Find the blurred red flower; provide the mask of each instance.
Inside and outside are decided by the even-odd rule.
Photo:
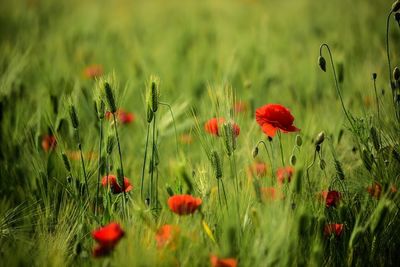
[[[263,162],[254,162],[249,168],[249,169],[251,176],[264,177],[267,175],[267,165]]]
[[[336,236],[340,236],[342,233],[344,229],[344,224],[326,224],[324,228],[324,232],[325,236],[329,236],[333,234]]]
[[[42,148],[45,152],[49,152],[49,151],[54,149],[56,147],[57,143],[56,138],[52,135],[46,135],[42,137],[42,141],[41,144]]]
[[[246,102],[238,101],[234,103],[234,111],[237,113],[246,112],[248,108]]]
[[[194,213],[202,203],[202,201],[200,198],[196,198],[190,195],[185,194],[183,195],[177,195],[171,196],[168,200],[168,205],[171,211],[179,215],[185,215]]]
[[[92,236],[97,243],[98,243],[93,250],[93,256],[95,257],[99,257],[107,255],[112,251],[119,241],[125,234],[125,233],[122,229],[118,223],[112,222],[107,225],[103,227],[97,229],[92,232]]]
[[[95,64],[88,66],[84,69],[83,73],[86,78],[89,79],[94,79],[103,75],[103,66],[98,64]]]
[[[210,258],[211,266],[214,267],[236,267],[237,265],[237,260],[233,258],[227,258],[221,259],[214,255],[211,255]]]
[[[124,124],[129,124],[134,121],[135,121],[136,117],[135,116],[132,112],[128,112],[122,109],[118,109],[116,113],[116,116],[121,123]],[[112,113],[109,111],[107,111],[105,115],[105,118],[108,120],[112,120]]]
[[[276,200],[278,197],[278,195],[281,196],[278,192],[276,188],[272,187],[262,187],[261,190],[261,196],[264,201]]]
[[[107,176],[104,176],[102,179],[102,183],[103,187],[107,187],[107,181],[110,186],[112,193],[116,194],[124,192],[123,191],[121,187],[118,183],[118,180],[116,176],[111,174]],[[130,180],[126,177],[124,177],[124,180],[125,192],[128,192],[132,190],[133,188],[129,181]]]
[[[222,118],[213,118],[207,121],[204,126],[206,132],[207,132],[212,135],[219,136],[221,136],[222,132],[220,128],[225,122],[225,119],[221,117]],[[240,132],[240,127],[235,123],[233,123],[233,132],[235,137],[239,136]]]
[[[159,228],[156,234],[156,238],[157,246],[158,248],[162,248],[166,246],[173,245],[174,241],[177,237],[180,231],[180,230],[178,226],[170,225],[166,224]]]
[[[283,132],[293,132],[301,130],[293,125],[294,118],[290,112],[290,110],[281,105],[277,104],[268,104],[256,109],[256,121],[261,127],[264,133],[271,138],[274,137],[277,130],[281,130]]]
[[[382,187],[379,183],[375,182],[374,183],[374,184],[368,187],[367,190],[368,192],[371,196],[377,198],[375,199],[379,199],[382,191]]]
[[[287,181],[289,183],[291,180],[294,172],[294,168],[292,166],[288,166],[286,167],[282,167],[277,169],[276,174],[278,183],[281,184],[282,184]]]
[[[339,203],[341,196],[340,192],[333,190],[331,191],[326,191],[322,192],[322,195],[325,200],[325,203],[327,208],[332,207],[336,207]]]

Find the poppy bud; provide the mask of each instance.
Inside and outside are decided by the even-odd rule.
[[[324,57],[320,56],[318,58],[318,63],[322,71],[323,70],[325,73],[326,71],[326,59],[325,61]]]
[[[214,169],[215,177],[218,179],[222,178],[222,165],[221,160],[217,152],[216,151],[212,151],[211,154],[211,162]]]
[[[375,151],[379,151],[381,146],[380,143],[380,141],[378,133],[375,127],[372,126],[370,130],[370,134],[374,147],[377,150]]]
[[[303,143],[301,136],[300,135],[296,135],[296,137],[295,142],[298,147],[301,147],[302,145],[302,141]]]
[[[71,104],[69,108],[69,113],[72,124],[75,129],[77,129],[79,126],[79,122],[75,107],[75,106]]]
[[[107,147],[106,149],[108,155],[109,153],[109,156],[112,152],[114,145],[115,142],[114,137],[115,136],[111,135],[109,137],[108,135],[107,143]]]
[[[395,19],[398,23],[400,27],[400,12],[396,12],[398,13],[395,13]]]
[[[62,153],[62,157],[63,161],[65,167],[68,172],[71,172],[71,167],[70,162],[68,158],[65,153]]]
[[[319,163],[320,169],[323,170],[325,169],[326,165],[326,164],[325,160],[321,159]]]
[[[257,145],[256,148],[255,146],[252,152],[252,155],[254,159],[258,154],[259,150]]]
[[[399,9],[400,11],[400,1],[398,0],[397,1],[393,3],[392,7],[391,12],[393,12],[393,13],[398,11]]]
[[[290,159],[290,163],[292,166],[296,166],[295,165],[297,161],[296,156],[295,155],[291,155]]]
[[[375,80],[377,79],[377,73],[372,73],[372,79]]]
[[[393,71],[393,76],[394,80],[398,81],[400,78],[400,69],[396,66]]]
[[[325,134],[323,130],[322,132],[319,133],[316,138],[315,143],[316,146],[321,144],[323,143],[325,138]]]
[[[114,113],[118,110],[117,109],[114,97],[113,92],[109,84],[109,83],[106,82],[104,85],[106,96],[109,106],[111,112]]]

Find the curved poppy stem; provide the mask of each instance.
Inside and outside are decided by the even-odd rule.
[[[99,119],[99,129],[100,133],[99,148],[98,164],[98,168],[97,187],[96,192],[95,211],[95,217],[97,214],[98,203],[99,193],[100,181],[101,175],[100,170],[101,172],[101,159],[102,149],[103,131],[103,123],[102,125],[103,120],[101,119]]]
[[[257,143],[256,147],[259,147],[257,146],[261,143],[263,144],[270,162],[272,170],[272,175],[274,175],[274,169],[273,162],[267,147],[266,143],[262,140],[261,140]]]
[[[281,137],[281,133],[279,129],[278,132],[278,136],[280,147],[281,156],[282,164],[283,168],[285,166],[285,162],[283,153],[283,149]]]
[[[172,108],[168,103],[160,102],[161,101],[157,102],[161,105],[167,106],[170,112],[173,122],[175,134],[176,144],[176,149],[177,157],[179,153],[178,146],[178,139],[176,125],[173,110],[172,112]]]
[[[334,77],[336,90],[338,94],[342,107],[346,117],[350,123],[353,129],[354,129],[354,127],[353,122],[348,113],[345,107],[343,99],[338,82],[335,68],[332,54],[329,46],[325,43],[322,43],[320,47],[320,55],[322,58],[322,51],[323,47],[326,47],[327,50],[329,55],[332,68],[333,74]]]

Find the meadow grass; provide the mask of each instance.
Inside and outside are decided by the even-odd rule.
[[[388,32],[391,64],[388,71],[386,33],[386,19],[392,7],[392,1],[339,0],[335,1],[260,1],[254,0],[156,1],[67,1],[1,1],[0,9],[0,261],[2,266],[210,266],[210,255],[236,259],[239,266],[394,266],[400,261],[399,194],[400,149],[399,144],[399,81],[391,88],[389,77],[395,82],[392,72],[399,63],[400,28],[393,13],[389,18],[390,27]],[[278,103],[290,109],[300,133],[279,133],[270,141],[255,121],[255,109],[269,103]],[[120,223],[125,235],[109,255],[98,259],[92,256],[93,245],[92,231],[113,221]],[[169,196],[188,193],[202,199],[201,207],[192,215],[180,216],[172,212],[167,204]],[[158,248],[155,235],[164,223],[179,226],[179,234],[168,247]],[[98,182],[112,173],[125,191],[124,176],[128,178],[134,190],[120,194],[110,193],[116,188],[104,187]],[[219,137],[206,133],[204,125],[210,118],[225,117]],[[339,191],[341,201],[329,209],[320,196],[322,191]],[[280,167],[294,165],[290,183],[278,184],[276,172]],[[323,234],[327,224],[343,224],[342,232],[336,236]],[[84,69],[94,64],[101,67],[101,77],[89,78]],[[112,106],[135,114],[126,124]],[[261,162],[267,165],[265,174],[257,175],[253,165]],[[320,45],[328,44],[334,60],[332,65],[326,47],[320,52]],[[235,112],[233,107],[239,102],[245,106],[241,112]],[[321,69],[320,55],[325,59],[326,73]],[[240,135],[234,136],[235,122],[240,128]],[[56,145],[48,141],[45,136],[54,136]],[[321,131],[325,139],[316,142]],[[105,83],[109,84],[111,92],[106,92]],[[267,188],[275,188],[272,197]]]

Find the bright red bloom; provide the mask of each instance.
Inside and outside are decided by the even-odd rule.
[[[210,133],[212,135],[220,136],[222,135],[222,131],[221,128],[225,122],[225,119],[221,117],[222,118],[213,118],[207,121],[204,126],[206,132]],[[233,123],[233,133],[235,137],[239,136],[240,132],[240,127],[235,123]]]
[[[262,177],[266,176],[267,172],[267,165],[263,162],[255,162],[254,164],[250,166],[249,171],[250,169],[250,174],[253,176]]]
[[[344,224],[326,224],[324,228],[324,232],[325,236],[329,236],[333,234],[336,236],[340,236],[342,233],[344,229]]]
[[[92,236],[94,239],[100,246],[108,248],[113,248],[119,241],[124,235],[125,233],[117,222],[112,222],[105,226],[97,229],[92,232]]]
[[[202,203],[202,201],[200,198],[196,198],[190,195],[185,194],[183,195],[177,195],[171,196],[168,200],[168,205],[171,211],[179,215],[185,215],[194,213],[199,207]]]
[[[211,255],[210,258],[211,266],[214,267],[236,267],[237,265],[237,260],[233,258],[227,258],[221,259],[214,255]]]
[[[340,192],[333,190],[331,191],[326,191],[322,192],[322,196],[324,197],[326,206],[327,208],[332,207],[336,207],[339,203],[341,196]]]
[[[264,133],[271,138],[274,137],[277,130],[280,130],[285,133],[288,132],[293,132],[301,130],[293,125],[294,118],[290,112],[290,110],[281,105],[277,104],[268,104],[256,109],[256,119],[257,123],[261,126]]]
[[[104,176],[102,179],[102,183],[103,187],[107,187],[107,181],[110,186],[112,193],[116,194],[124,192],[123,191],[121,187],[118,183],[118,180],[116,176],[111,174],[107,176]],[[128,192],[132,190],[133,188],[131,184],[130,183],[128,178],[124,177],[124,180],[125,192]]]
[[[118,109],[116,113],[116,115],[119,121],[123,124],[128,124],[132,122],[136,119],[135,115],[131,112],[128,112],[122,109]],[[108,120],[112,120],[112,113],[109,111],[107,111],[105,115],[105,118]]]
[[[290,182],[292,178],[294,172],[294,168],[292,166],[288,166],[286,167],[278,168],[276,174],[278,183],[281,184],[282,184],[287,181],[288,182]]]
[[[94,64],[85,68],[83,72],[84,76],[89,79],[94,79],[94,78],[102,76],[104,71],[103,70],[103,66],[98,64]]]
[[[49,152],[49,151],[54,149],[56,147],[57,143],[56,138],[52,135],[46,135],[42,137],[42,141],[41,144],[42,148],[45,152]]]
[[[179,233],[180,229],[176,226],[167,224],[159,228],[156,234],[156,237],[157,247],[160,248],[173,244],[173,242],[177,237]]]
[[[373,197],[376,197],[374,198],[379,199],[382,191],[382,187],[379,183],[375,182],[374,183],[373,185],[368,187],[367,190],[369,194]]]

